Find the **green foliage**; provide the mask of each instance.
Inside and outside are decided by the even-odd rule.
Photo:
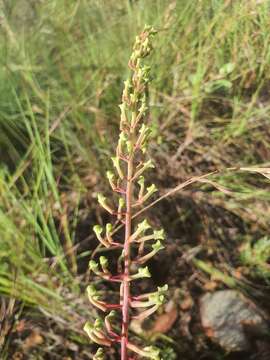
[[[250,269],[254,276],[270,279],[270,266],[269,262],[270,258],[270,239],[267,237],[263,237],[252,244],[251,242],[247,242],[243,247],[240,254],[242,262]]]

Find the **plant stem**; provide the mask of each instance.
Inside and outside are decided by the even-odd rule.
[[[129,309],[130,287],[129,275],[130,265],[130,244],[129,242],[131,234],[131,227],[132,215],[131,211],[132,205],[132,193],[133,161],[133,156],[131,155],[128,161],[127,177],[126,194],[126,206],[125,229],[124,257],[124,276],[122,285],[123,285],[122,313],[122,322],[121,345],[121,360],[127,360],[128,333],[129,319]]]

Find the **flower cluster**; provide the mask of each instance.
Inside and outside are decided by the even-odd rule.
[[[108,259],[103,255],[97,260],[91,260],[89,264],[90,270],[97,276],[104,280],[119,283],[119,302],[114,304],[104,301],[99,291],[92,285],[88,286],[87,291],[90,303],[106,314],[104,320],[98,319],[93,323],[87,322],[84,328],[91,340],[102,346],[111,346],[119,342],[121,349],[121,360],[128,360],[128,351],[135,352],[139,356],[151,359],[159,359],[159,350],[150,346],[142,348],[129,341],[129,324],[131,319],[143,320],[157,310],[160,305],[164,302],[167,285],[159,288],[154,292],[135,296],[131,292],[131,286],[133,281],[151,276],[147,266],[142,266],[159,251],[163,249],[164,233],[162,229],[154,230],[146,219],[134,226],[132,216],[133,207],[144,206],[147,201],[157,190],[154,184],[147,186],[143,175],[145,171],[154,167],[152,160],[144,160],[151,130],[143,121],[147,111],[146,98],[146,91],[149,80],[150,67],[144,64],[144,58],[148,56],[152,49],[151,40],[156,31],[151,27],[146,27],[142,33],[136,39],[128,65],[131,71],[130,77],[125,81],[120,110],[120,132],[115,156],[111,158],[113,170],[107,171],[107,177],[111,188],[119,197],[117,206],[112,205],[104,195],[98,193],[98,202],[105,210],[116,217],[115,225],[108,223],[104,228],[96,224],[93,229],[101,245],[108,249],[123,249],[118,262],[120,271],[116,274],[111,272]],[[119,223],[125,226],[125,238],[123,242],[114,240],[115,228]],[[117,311],[121,312],[122,317],[121,326],[121,332],[117,331],[117,326],[112,324],[116,319]],[[104,351],[99,347],[94,359],[99,360],[104,358]]]

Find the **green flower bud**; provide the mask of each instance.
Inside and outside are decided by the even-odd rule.
[[[86,290],[89,297],[93,297],[98,295],[98,293],[96,289],[93,285],[89,285]]]
[[[125,202],[124,198],[120,197],[122,198],[119,198],[118,205],[119,203],[119,207],[123,208],[125,204]]]
[[[163,285],[165,286],[159,287],[158,288],[158,292],[160,293],[164,293],[168,291],[168,284]]]
[[[104,360],[105,358],[105,354],[103,349],[102,348],[98,348],[98,349],[95,355],[94,356],[93,360]]]
[[[145,102],[141,102],[141,105],[139,109],[139,113],[143,115],[144,115],[148,108],[147,107]]]
[[[136,178],[140,176],[144,171],[150,168],[154,168],[155,167],[151,160],[148,160],[148,161],[144,163],[142,167],[137,172],[134,176],[134,178]]]
[[[126,104],[124,103],[120,104],[119,107],[121,112],[120,117],[120,124],[122,125],[127,122],[126,109]]]
[[[100,256],[99,261],[100,261],[100,265],[101,265],[103,271],[106,272],[107,272],[108,264],[108,259],[104,256]]]
[[[131,84],[130,79],[128,79],[124,81],[124,84],[123,97],[128,97],[129,93],[129,91],[131,88]]]
[[[98,239],[101,235],[103,230],[103,229],[100,225],[95,225],[93,228],[93,230],[95,233]]]
[[[124,132],[121,132],[119,136],[118,145],[117,152],[118,150],[117,154],[123,154],[123,148],[125,144],[126,146],[127,138],[127,137]]]
[[[148,200],[151,195],[157,191],[159,190],[157,189],[156,185],[152,184],[151,186],[147,187],[147,191],[145,195],[140,199],[140,204],[141,204]]]
[[[159,306],[163,304],[165,300],[165,293],[166,293],[168,289],[168,285],[166,284],[163,286],[158,288],[157,292],[154,293],[149,296],[149,301],[153,302],[154,303]]]
[[[146,219],[144,220],[140,223],[138,224],[136,229],[134,233],[131,236],[130,240],[133,241],[139,236],[147,230],[151,228],[151,227],[147,221]]]
[[[106,232],[107,236],[109,234],[111,234],[113,227],[111,223],[107,223],[106,226]]]
[[[154,192],[158,191],[158,190],[155,184],[150,185],[152,186],[147,187],[147,194],[148,192],[151,196]]]
[[[112,171],[108,171],[107,170],[106,175],[109,180],[113,180],[114,179],[114,175]]]
[[[132,104],[136,104],[138,100],[137,93],[130,93],[130,99]]]
[[[107,198],[106,200],[106,197],[99,193],[98,194],[98,203],[106,210],[110,213],[111,213],[112,215],[113,211],[106,202]]]
[[[107,171],[106,174],[108,180],[112,189],[116,188],[115,187],[114,181],[115,177],[114,173],[111,171]]]
[[[115,176],[112,171],[107,171],[106,174],[108,180],[112,189],[115,189],[115,184],[114,182]]]
[[[149,346],[144,348],[143,347],[144,356],[150,359],[155,360],[160,360],[159,353],[160,355],[160,353],[159,349],[153,346]]]
[[[125,203],[125,202],[124,198],[120,197],[118,201],[118,214],[117,218],[119,221],[122,217],[122,211],[124,207]]]
[[[97,272],[98,270],[98,265],[94,260],[90,260],[89,263],[89,269],[94,272]]]
[[[99,330],[98,331],[102,330],[103,326],[103,323],[101,319],[99,318],[97,318],[94,323],[94,326],[95,330]]]
[[[151,159],[149,160],[145,163],[144,164],[145,169],[148,168],[155,168],[155,165],[153,164]]]
[[[117,314],[115,310],[114,310],[110,311],[110,312],[106,317],[106,318],[111,319],[115,318]]]
[[[159,240],[154,244],[153,243],[152,247],[155,252],[161,251],[159,250],[164,249],[164,247]]]
[[[85,322],[87,323],[85,324],[83,329],[89,336],[89,332],[90,334],[94,329],[94,325],[89,322]]]
[[[139,131],[139,133],[144,134],[149,128],[143,123],[140,128]]]
[[[145,180],[143,176],[140,176],[137,182],[138,182],[138,184],[140,187],[138,198],[140,200],[143,196],[145,185]]]
[[[133,153],[132,152],[133,148],[131,141],[126,141],[126,145],[128,153],[129,154]]]
[[[113,164],[117,171],[120,178],[123,179],[124,177],[124,176],[121,169],[120,164],[119,157],[112,157],[111,159],[113,163]]]

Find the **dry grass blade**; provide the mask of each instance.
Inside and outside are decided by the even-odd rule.
[[[241,171],[254,172],[262,175],[270,180],[270,168],[265,168],[261,167],[263,168],[255,167],[241,167],[240,169]]]

